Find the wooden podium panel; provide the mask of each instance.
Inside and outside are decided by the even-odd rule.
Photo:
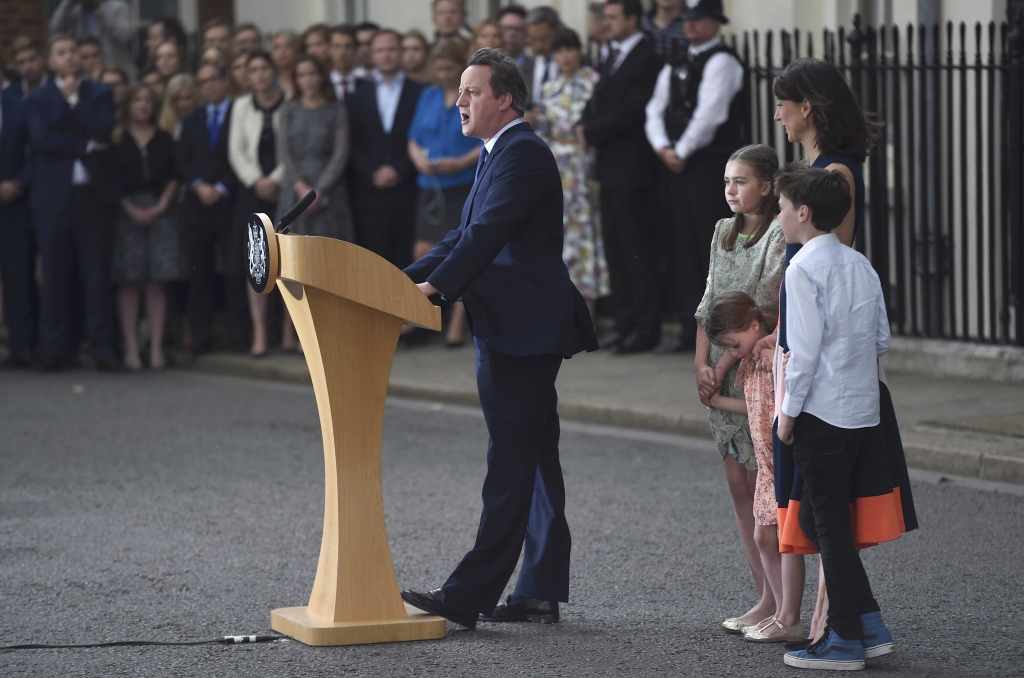
[[[263,293],[279,288],[303,348],[316,397],[324,445],[325,487],[323,534],[317,571],[308,606],[276,609],[271,613],[271,628],[311,645],[342,645],[440,638],[445,636],[445,620],[408,607],[401,601],[385,528],[381,468],[381,446],[386,396],[391,367],[403,320],[439,331],[441,310],[433,306],[405,275],[381,257],[354,245],[333,239],[275,234],[265,215],[254,215],[250,225],[250,261],[261,249],[269,261],[250,263],[250,283]],[[253,245],[255,236],[265,234],[267,241]],[[257,284],[252,269],[264,274]]]
[[[406,604],[407,619],[372,622],[332,622],[310,612],[308,607],[281,608],[272,611],[271,616],[272,629],[309,645],[318,646],[331,646],[438,639],[446,636],[446,623],[443,618],[430,615]]]

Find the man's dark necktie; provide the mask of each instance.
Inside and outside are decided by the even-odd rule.
[[[216,148],[219,135],[220,124],[219,115],[219,107],[213,106],[212,115],[210,122],[209,129],[210,145],[211,149]]]
[[[474,182],[478,180],[483,167],[489,154],[488,150],[484,147],[482,147],[481,150],[476,171]]]
[[[620,52],[620,49],[616,47],[611,49],[607,60],[608,70],[609,75],[614,75],[617,69],[616,63],[618,60]]]

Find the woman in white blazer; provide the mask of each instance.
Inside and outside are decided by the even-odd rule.
[[[268,53],[257,51],[248,56],[247,67],[251,93],[240,97],[232,107],[229,137],[229,161],[241,184],[235,205],[235,235],[228,249],[225,273],[232,275],[243,266],[246,226],[250,215],[255,212],[265,213],[271,217],[275,214],[284,167],[277,159],[277,138],[279,127],[279,108],[286,98],[277,86],[277,67]],[[258,294],[246,284],[253,329],[251,352],[252,357],[264,357],[268,351],[267,312],[267,296]],[[282,348],[294,350],[298,347],[294,329],[286,312]]]

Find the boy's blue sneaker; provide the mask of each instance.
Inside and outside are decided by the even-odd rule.
[[[788,666],[799,668],[845,671],[863,670],[865,666],[865,654],[860,640],[847,640],[840,637],[831,628],[826,628],[826,632],[820,640],[804,650],[791,651],[784,655],[784,663]]]
[[[875,658],[894,652],[895,646],[891,633],[882,620],[880,612],[876,612],[865,614],[860,616],[863,631],[862,644],[865,659]]]

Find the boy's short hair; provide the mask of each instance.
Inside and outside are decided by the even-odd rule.
[[[24,51],[31,50],[35,52],[40,56],[43,56],[42,50],[40,44],[31,38],[23,35],[14,38],[11,44],[10,53],[12,57],[16,59],[17,55]]]
[[[46,53],[47,57],[50,56],[55,45],[62,42],[70,42],[77,47],[78,43],[76,39],[70,35],[65,33],[54,33],[48,38]]]
[[[786,166],[775,178],[775,192],[777,196],[787,198],[796,208],[807,206],[811,212],[811,223],[819,231],[830,232],[841,224],[850,210],[851,202],[849,186],[846,180],[840,173],[820,168]]]

